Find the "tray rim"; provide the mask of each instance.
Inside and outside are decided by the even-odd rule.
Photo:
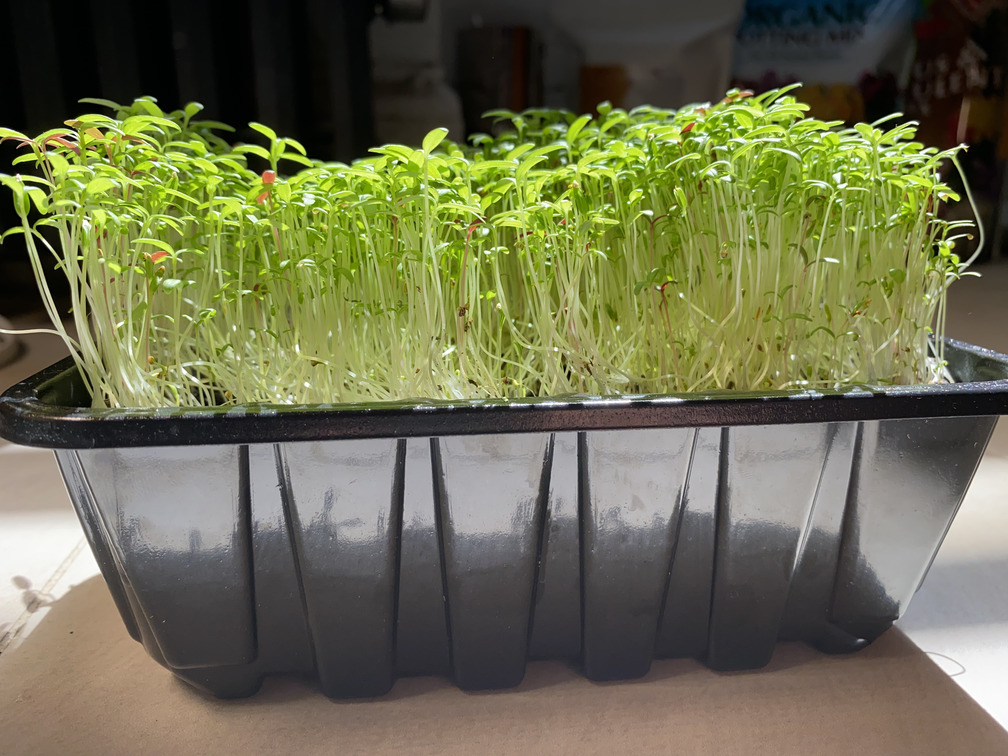
[[[749,392],[716,391],[687,394],[629,395],[606,397],[584,395],[508,400],[423,400],[345,404],[282,405],[252,404],[214,408],[99,409],[53,404],[45,398],[76,379],[76,368],[70,356],[9,388],[0,398],[0,437],[21,445],[65,449],[270,443],[316,440],[423,437],[484,434],[792,424],[1008,414],[1008,355],[949,338],[944,339],[950,366],[965,361],[994,378],[942,384],[893,386],[852,385],[838,390],[796,390]]]

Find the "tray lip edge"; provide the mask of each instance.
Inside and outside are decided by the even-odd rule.
[[[990,380],[928,385],[877,386],[855,385],[832,391],[805,390],[646,395],[549,397],[517,400],[415,401],[351,404],[281,405],[242,405],[224,408],[96,409],[48,404],[38,396],[45,386],[68,379],[76,368],[70,356],[13,385],[0,398],[0,437],[17,444],[56,449],[267,443],[296,441],[541,432],[566,432],[644,428],[717,427],[966,416],[995,416],[1008,413],[1008,355],[946,337],[946,346],[976,362],[994,363],[1006,377]]]

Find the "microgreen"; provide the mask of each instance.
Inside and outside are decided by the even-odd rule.
[[[350,165],[310,160],[300,144],[259,123],[249,125],[264,144],[232,145],[219,134],[224,125],[197,120],[199,105],[166,114],[148,97],[126,106],[92,100],[114,115],[86,114],[34,138],[3,128],[0,137],[19,144],[18,174],[0,176],[22,221],[5,234],[23,234],[52,324],[69,345],[97,406],[195,406],[253,402],[283,403],[680,392],[720,389],[832,388],[853,383],[921,383],[943,379],[941,354],[929,355],[929,336],[943,333],[945,289],[965,268],[953,248],[972,225],[941,219],[939,206],[959,199],[941,178],[957,150],[939,152],[917,143],[913,124],[881,122],[849,128],[804,117],[806,108],[784,89],[761,95],[732,90],[721,102],[673,110],[600,106],[598,118],[545,109],[494,114],[514,129],[460,146],[435,129],[418,148],[388,144]],[[76,337],[67,332],[43,274],[54,263],[69,280]],[[269,166],[252,171],[248,155]]]

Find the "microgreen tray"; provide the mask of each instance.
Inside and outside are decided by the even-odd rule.
[[[266,674],[315,674],[324,693],[337,698],[380,695],[401,675],[445,674],[466,690],[517,685],[530,658],[570,658],[593,680],[643,676],[654,657],[696,656],[715,669],[751,669],[766,664],[778,639],[804,640],[826,651],[856,651],[888,629],[917,590],[963,498],[999,416],[1008,410],[1008,357],[952,340],[945,347],[954,384],[914,387],[857,387],[846,391],[484,402],[161,410],[91,410],[70,365],[60,364],[9,390],[0,401],[0,434],[12,441],[54,448],[70,495],[127,630],[155,660],[191,683],[219,696],[251,695]]]

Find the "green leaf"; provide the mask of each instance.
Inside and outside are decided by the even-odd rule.
[[[558,142],[539,147],[528,153],[527,158],[538,156],[546,156],[564,149],[564,145]]]
[[[250,128],[266,137],[271,143],[277,140],[277,134],[273,129],[258,122],[250,122],[249,125]]]
[[[747,129],[751,129],[754,124],[753,116],[744,109],[738,108],[740,109],[733,109],[731,112],[742,128]]]
[[[532,144],[527,142],[518,145],[509,151],[505,156],[507,161],[517,161],[518,158],[532,150],[533,146]]]
[[[162,117],[165,115],[163,110],[157,104],[155,99],[151,97],[140,97],[135,99],[130,111],[135,113],[144,112],[151,116]]]
[[[566,138],[569,145],[573,145],[581,131],[591,120],[591,115],[582,115],[569,126],[567,131]]]
[[[121,128],[123,133],[129,136],[142,137],[151,131],[159,131],[166,134],[173,131],[180,131],[180,126],[169,119],[153,116],[134,115],[127,118],[122,122]]]
[[[15,209],[18,215],[24,218],[28,213],[28,203],[25,197],[25,187],[22,181],[17,178],[6,175],[0,174],[0,183],[10,189],[13,195]]]
[[[203,157],[197,157],[193,159],[193,164],[205,173],[213,175],[219,173],[217,165]]]
[[[888,272],[893,281],[897,283],[901,283],[905,281],[907,277],[907,270],[900,268],[891,268]]]
[[[439,202],[439,207],[448,210],[453,210],[462,213],[470,214],[477,217],[481,217],[481,209],[453,202]]]
[[[306,167],[314,167],[314,162],[306,156],[297,153],[285,152],[279,157],[282,159],[291,162],[293,162]]]
[[[25,141],[30,141],[28,137],[20,132],[8,128],[0,127],[0,140],[5,139],[13,139]]]
[[[56,183],[59,184],[61,179],[65,176],[69,169],[69,163],[60,153],[51,152],[47,154],[46,159],[49,163],[51,171]]]
[[[124,110],[124,107],[120,104],[107,99],[97,98],[81,98],[77,101],[82,104],[87,104],[98,105],[109,109],[113,111],[119,111]]]
[[[504,120],[513,119],[517,114],[512,111],[505,109],[494,109],[483,112],[482,118],[487,119],[491,118],[498,122]]]
[[[427,154],[421,149],[417,149],[412,152],[408,162],[419,170],[423,167]]]
[[[545,160],[545,156],[541,155],[527,158],[521,162],[515,172],[515,178],[520,183],[524,182],[529,172],[537,165]]]
[[[193,101],[186,104],[183,109],[183,112],[186,118],[191,120],[197,114],[202,111],[204,106],[201,103]]]
[[[48,196],[45,191],[38,187],[33,187],[25,188],[25,193],[35,206],[39,213],[44,214],[48,213]]]
[[[250,144],[244,144],[234,147],[236,153],[243,154],[249,154],[254,155],[264,160],[269,161],[271,157],[269,152],[264,148],[258,145]]]
[[[480,201],[480,211],[485,214],[489,210],[492,205],[502,199],[503,195],[496,193],[492,193],[483,197]]]
[[[110,179],[105,177],[97,177],[89,181],[85,189],[86,194],[103,194],[119,187],[116,183]]]
[[[147,244],[167,253],[174,255],[174,250],[172,246],[163,240],[159,239],[145,237],[136,239],[136,246],[138,247],[142,244]]]
[[[423,151],[428,154],[432,153],[442,142],[446,137],[448,133],[448,128],[440,127],[432,130],[425,136],[422,142]]]
[[[391,156],[403,162],[409,162],[413,153],[412,149],[403,145],[395,144],[389,144],[383,146],[372,148],[368,151],[378,154]]]

